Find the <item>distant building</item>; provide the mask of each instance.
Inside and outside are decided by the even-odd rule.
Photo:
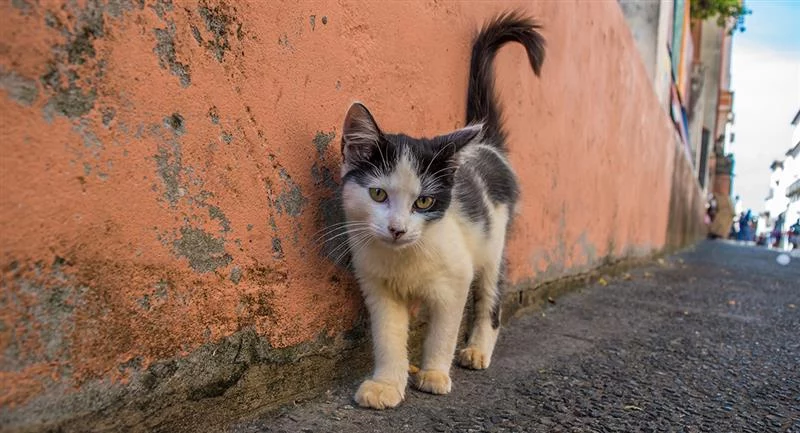
[[[673,64],[673,52],[670,48],[673,44],[674,28],[676,24],[675,17],[675,8],[684,10],[684,3],[676,4],[674,0],[641,1],[637,0],[619,0],[619,4],[636,43],[636,47],[639,52],[659,100],[666,111],[670,110],[672,76],[674,71]],[[682,51],[678,50],[674,53],[675,57]]]
[[[690,18],[691,0],[618,0],[626,20],[662,105],[672,118],[678,133],[683,140],[687,157],[694,167],[698,182],[703,190],[730,195],[734,163],[732,156],[726,153],[727,145],[733,141],[733,92],[730,87],[730,67],[733,21],[724,27],[719,26],[715,17],[704,20]]]
[[[767,224],[771,229],[777,220],[782,217],[786,223],[784,230],[800,218],[800,110],[798,110],[791,123],[794,127],[792,138],[792,146],[785,154],[783,159],[774,161],[770,166],[770,190],[765,200],[765,208],[767,216]]]
[[[787,174],[787,182],[790,182],[786,188],[785,196],[788,200],[788,204],[785,211],[786,219],[790,224],[800,220],[800,143],[797,143],[787,154],[786,161],[790,161],[791,167],[786,170]]]
[[[784,160],[775,160],[770,166],[771,173],[770,176],[770,189],[765,201],[765,211],[769,219],[767,225],[772,226],[772,221],[785,211],[788,205],[788,199],[785,194],[787,186],[783,178],[784,170]]]

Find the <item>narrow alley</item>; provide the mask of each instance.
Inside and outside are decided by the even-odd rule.
[[[512,320],[502,334],[493,365],[483,372],[453,368],[453,392],[446,396],[435,396],[409,389],[405,402],[396,410],[376,411],[356,408],[351,398],[358,381],[331,390],[324,397],[288,408],[277,414],[231,427],[231,432],[389,432],[396,431],[475,432],[526,431],[559,432],[648,431],[715,432],[800,432],[800,257],[785,266],[778,264],[776,252],[720,242],[705,242],[691,250],[653,263],[610,281],[606,287],[598,283],[555,300],[555,304]]]

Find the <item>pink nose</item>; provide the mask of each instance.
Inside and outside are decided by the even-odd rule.
[[[389,226],[388,229],[389,231],[392,235],[395,241],[396,240],[403,236],[406,232],[405,230],[396,229],[396,228]]]

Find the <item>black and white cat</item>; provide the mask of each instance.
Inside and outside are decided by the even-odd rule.
[[[506,156],[505,136],[500,122],[501,112],[495,97],[492,63],[498,49],[507,42],[519,42],[525,47],[533,70],[538,76],[544,57],[544,38],[536,31],[539,27],[533,20],[514,12],[498,16],[481,30],[474,42],[470,68],[466,128],[430,139],[383,132],[365,105],[354,103],[347,113],[343,128],[342,198],[353,266],[370,314],[375,367],[372,377],[361,384],[355,396],[358,405],[379,409],[397,406],[404,398],[409,368],[407,350],[410,303],[420,301],[426,305],[430,316],[421,369],[413,375],[412,382],[418,389],[435,394],[446,394],[452,389],[449,373],[457,342],[458,329],[471,286],[475,288],[475,317],[467,346],[458,353],[458,364],[471,369],[484,369],[489,366],[499,330],[500,318],[500,300],[506,232],[519,196],[518,182]]]

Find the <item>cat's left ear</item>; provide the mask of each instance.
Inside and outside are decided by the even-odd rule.
[[[443,146],[451,147],[452,151],[451,155],[456,153],[468,144],[477,141],[479,141],[482,135],[483,128],[483,124],[473,124],[440,137],[441,142]]]

